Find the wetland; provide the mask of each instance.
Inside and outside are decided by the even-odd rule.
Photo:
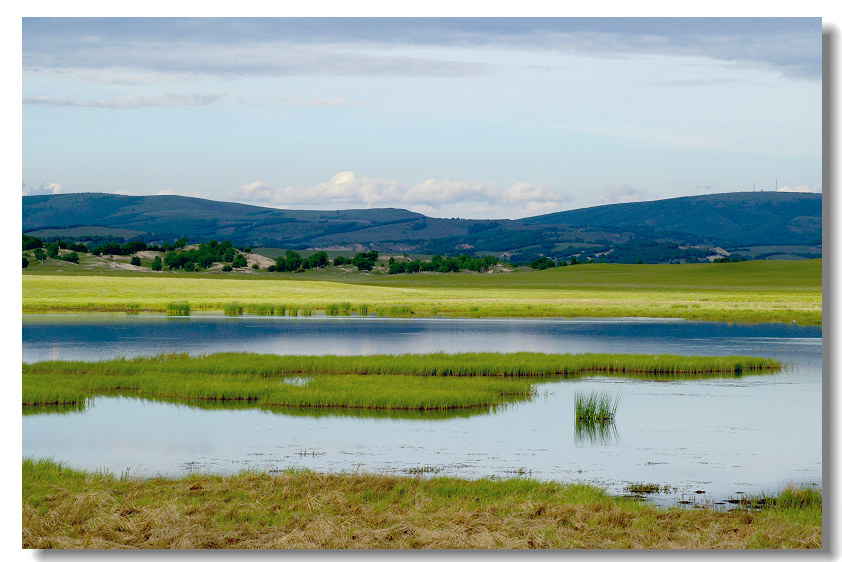
[[[290,468],[332,473],[357,471],[401,475],[431,474],[473,479],[524,476],[541,481],[579,482],[605,487],[609,494],[622,495],[632,483],[659,483],[659,491],[649,501],[663,505],[717,505],[744,494],[777,493],[789,484],[821,486],[821,327],[786,324],[731,324],[649,319],[478,319],[342,317],[272,317],[202,314],[185,317],[119,314],[94,316],[23,316],[23,357],[25,364],[55,359],[92,361],[173,353],[200,355],[231,351],[284,355],[454,354],[483,352],[616,353],[770,357],[785,365],[771,373],[659,379],[611,376],[600,372],[580,373],[570,379],[546,378],[530,381],[528,395],[478,407],[433,414],[426,412],[329,408],[257,407],[240,401],[228,408],[214,402],[152,400],[144,396],[100,395],[76,407],[32,409],[23,418],[23,457],[52,458],[83,470],[105,469],[117,474],[180,476],[209,473],[231,475],[245,470],[280,471]],[[575,422],[574,405],[576,392],[599,392],[622,396],[613,423],[587,427]],[[292,384],[309,385],[307,375],[295,375]]]

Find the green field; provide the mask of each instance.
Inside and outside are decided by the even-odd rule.
[[[717,549],[728,548],[822,548],[822,495],[815,489],[787,489],[773,497],[762,498],[763,510],[755,511],[749,505],[731,512],[709,509],[662,509],[627,499],[610,497],[602,489],[582,484],[564,484],[516,478],[506,480],[438,478],[361,474],[322,474],[290,470],[279,473],[245,473],[232,476],[193,475],[177,479],[120,477],[105,473],[85,473],[50,461],[24,459],[22,465],[22,548],[100,549],[105,548],[402,548],[576,548]]]
[[[326,311],[330,306],[346,302],[378,315],[424,316],[433,315],[480,317],[658,317],[706,320],[758,322],[776,321],[815,325],[822,324],[822,259],[798,261],[755,261],[732,263],[669,265],[586,264],[539,271],[520,270],[509,273],[388,274],[344,273],[333,267],[294,275],[264,272],[235,274],[118,272],[92,275],[75,269],[76,274],[23,272],[23,312],[165,311],[168,303],[187,302],[192,310],[222,311],[231,303],[256,306],[284,306],[285,310]]]
[[[509,354],[483,353],[342,356],[282,356],[240,353],[223,353],[194,357],[185,354],[98,361],[46,361],[22,365],[22,405],[29,406],[80,404],[99,395],[116,394],[174,401],[194,400],[223,402],[246,401],[260,407],[331,407],[402,410],[441,410],[498,405],[531,397],[533,380],[539,377],[575,376],[586,372],[657,379],[733,375],[778,369],[782,366],[775,360],[747,357],[712,357],[588,354],[546,354],[522,352]]]

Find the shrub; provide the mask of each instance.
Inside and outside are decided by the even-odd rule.
[[[137,256],[133,256],[130,261],[130,264],[134,266],[141,266],[141,262],[139,257]]]
[[[29,264],[29,260],[24,256],[22,259],[22,267],[23,269],[27,268]]]
[[[223,264],[222,271],[225,272],[229,272],[233,270],[233,267],[229,264],[225,264],[224,266]]]

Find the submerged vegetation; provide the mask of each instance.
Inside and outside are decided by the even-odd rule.
[[[779,369],[782,365],[775,360],[747,357],[707,357],[589,354],[481,353],[346,356],[283,356],[237,353],[220,353],[195,357],[179,354],[88,362],[80,361],[48,361],[22,365],[22,405],[77,404],[98,395],[111,394],[152,397],[167,400],[186,400],[249,401],[259,406],[334,407],[435,410],[495,405],[529,397],[536,378],[580,375],[584,372],[662,378],[739,375],[745,372]],[[299,385],[303,374],[312,375]]]
[[[800,490],[785,492],[775,506],[762,510],[662,509],[635,501],[610,497],[601,489],[581,484],[564,484],[519,478],[502,480],[360,474],[323,474],[291,470],[273,474],[248,472],[232,476],[191,475],[180,479],[119,477],[106,473],[85,473],[50,461],[25,459],[22,464],[22,548],[576,548],[823,548],[821,495],[808,492],[811,502],[782,501],[783,497],[799,496]]]

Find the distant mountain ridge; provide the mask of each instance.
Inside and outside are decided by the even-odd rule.
[[[687,233],[726,245],[791,244],[793,240],[821,242],[822,194],[760,191],[728,193],[682,197],[648,202],[640,202],[606,205],[543,215],[522,220],[525,224],[544,225],[598,226],[618,229],[647,226],[657,232]]]
[[[744,250],[748,247],[787,246],[777,253],[794,257],[815,257],[821,254],[822,219],[822,194],[770,192],[740,192],[598,206],[514,220],[440,219],[401,209],[367,209],[332,211],[277,209],[173,195],[131,196],[96,193],[78,193],[23,197],[23,232],[36,235],[84,238],[99,227],[102,234],[114,233],[127,239],[127,232],[147,241],[168,241],[184,236],[194,242],[225,239],[241,245],[304,249],[358,248],[395,252],[455,254],[466,253],[490,253],[523,260],[541,255],[556,259],[576,255],[628,261],[639,255],[655,261],[700,260],[706,249],[686,249],[690,246]]]

